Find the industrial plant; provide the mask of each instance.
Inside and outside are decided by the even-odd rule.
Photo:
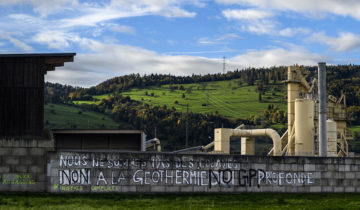
[[[44,76],[46,72],[73,60],[75,53],[52,54],[14,54],[0,55],[0,94],[6,97],[1,97],[0,106],[0,144],[2,165],[0,169],[2,180],[0,191],[19,191],[65,193],[153,193],[218,192],[225,193],[260,192],[360,192],[359,171],[360,158],[349,157],[347,140],[352,140],[346,126],[346,99],[344,95],[339,98],[326,94],[326,63],[318,63],[318,77],[309,81],[306,69],[296,65],[288,67],[286,84],[287,88],[287,112],[288,120],[286,133],[280,134],[272,128],[250,129],[245,125],[240,125],[236,128],[215,128],[214,139],[208,145],[193,147],[171,152],[162,152],[161,141],[167,140],[155,138],[147,141],[145,132],[138,130],[79,130],[73,129],[51,130],[50,140],[43,137],[44,87]],[[255,156],[255,137],[270,137],[273,145],[267,156]],[[230,154],[230,145],[234,137],[241,137],[241,155]],[[156,151],[145,151],[154,146]]]
[[[289,66],[287,73],[288,79],[284,81],[287,85],[287,104],[288,128],[285,133],[280,134],[272,128],[258,129],[245,129],[245,125],[241,125],[234,129],[224,128],[215,128],[214,141],[205,146],[200,146],[174,151],[176,153],[181,153],[193,151],[220,154],[230,154],[230,149],[231,137],[241,137],[241,155],[255,155],[255,137],[268,136],[272,141],[273,145],[272,149],[268,152],[268,156],[304,156],[335,157],[345,157],[349,155],[347,140],[352,140],[351,134],[347,129],[346,124],[347,120],[346,109],[346,99],[344,93],[339,99],[334,96],[327,94],[326,87],[326,63],[318,63],[318,78],[313,78],[310,83],[306,81],[308,74],[306,69],[298,66]],[[157,151],[161,148],[159,139],[153,139],[147,142],[147,145],[158,144]]]

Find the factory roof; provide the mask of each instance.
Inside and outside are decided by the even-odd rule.
[[[93,130],[95,129],[57,129],[53,129],[52,132],[56,134],[127,134],[131,133],[134,134],[139,133],[139,134],[143,132],[142,130],[125,130],[109,129],[103,130],[105,129],[98,130],[100,129]]]

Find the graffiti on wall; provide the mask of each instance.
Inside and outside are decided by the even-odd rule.
[[[251,168],[251,164],[241,163],[235,161],[231,159],[195,159],[190,158],[184,159],[179,158],[169,159],[153,156],[148,160],[132,158],[120,159],[122,158],[110,158],[92,157],[90,158],[86,155],[76,154],[72,155],[66,154],[60,154],[58,161],[58,178],[52,186],[54,191],[83,191],[85,186],[89,187],[91,191],[110,192],[120,191],[120,186],[171,185],[176,185],[185,186],[190,185],[210,188],[219,187],[255,187],[259,188],[268,185],[310,185],[314,183],[313,172],[307,172],[275,171],[266,170],[266,168]]]
[[[4,174],[0,175],[0,182],[1,184],[18,185],[31,185],[35,184],[35,180],[32,178],[30,174]]]

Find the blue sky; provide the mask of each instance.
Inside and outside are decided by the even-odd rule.
[[[223,71],[223,57],[226,56],[226,70],[242,69],[249,67],[262,67],[298,64],[305,65],[314,65],[321,60],[334,65],[341,64],[360,63],[360,1],[356,0],[240,0],[121,0],[88,1],[76,0],[0,0],[0,53],[34,53],[57,52],[76,52],[75,61],[47,74],[46,81],[87,87],[92,86],[112,77],[133,73],[146,74],[155,73],[181,75],[216,73]]]

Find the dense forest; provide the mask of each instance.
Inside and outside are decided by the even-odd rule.
[[[174,107],[158,106],[152,106],[142,102],[133,100],[129,97],[124,97],[121,93],[132,88],[144,88],[148,86],[158,86],[168,84],[184,84],[237,79],[239,85],[254,85],[259,93],[259,101],[261,101],[261,92],[269,88],[271,84],[279,84],[287,78],[287,67],[275,67],[271,68],[261,68],[257,69],[253,68],[232,71],[225,74],[215,74],[184,76],[161,75],[155,74],[141,76],[138,74],[134,74],[117,77],[108,80],[90,88],[82,88],[50,83],[45,83],[45,102],[72,104],[72,100],[95,100],[91,96],[108,93],[113,95],[101,100],[99,104],[81,104],[81,108],[108,114],[117,122],[127,122],[128,128],[145,130],[149,138],[155,137],[155,127],[158,131],[156,134],[158,138],[167,140],[164,144],[166,150],[180,149],[184,147],[186,138],[185,127],[188,126],[188,132],[189,146],[203,145],[209,142],[213,137],[213,129],[217,127],[235,127],[242,123],[252,126],[262,125],[269,126],[277,123],[286,124],[286,112],[278,110],[275,106],[271,106],[258,116],[250,116],[246,119],[229,120],[221,116],[216,113],[198,114],[190,112],[186,113],[177,112]],[[360,125],[360,66],[356,65],[341,65],[337,66],[327,66],[327,75],[328,85],[328,94],[340,97],[342,90],[346,96],[347,111],[350,119],[349,123],[355,125]],[[309,71],[308,81],[317,76],[317,67],[306,67]]]

